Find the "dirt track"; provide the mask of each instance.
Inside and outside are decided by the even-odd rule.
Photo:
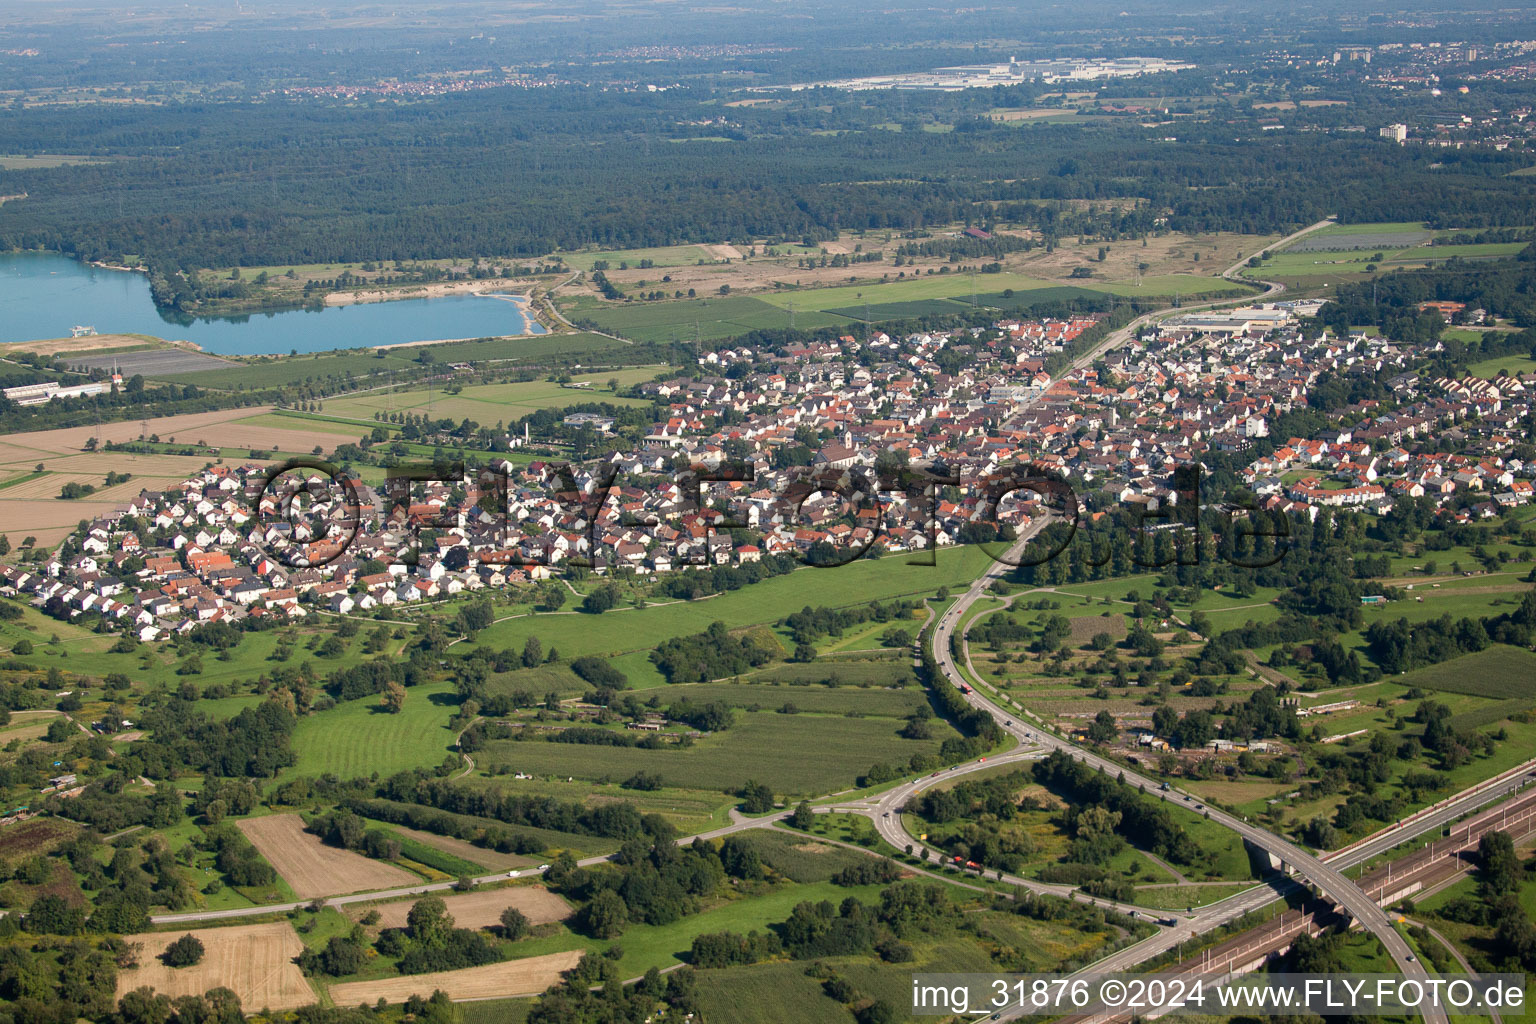
[[[566,919],[572,911],[564,900],[541,886],[523,886],[481,892],[461,893],[444,896],[443,900],[459,927],[482,928],[498,924],[502,910],[508,907],[517,907],[535,925]],[[356,919],[374,909],[381,914],[381,927],[404,927],[414,900],[407,899],[372,905],[348,905],[348,913]]]
[[[329,989],[330,998],[338,1006],[355,1006],[363,1003],[372,1004],[382,997],[389,1003],[401,1003],[414,994],[429,996],[434,990],[443,990],[453,1001],[461,1001],[535,995],[560,981],[561,972],[573,968],[583,955],[580,951],[571,951],[453,971],[433,973],[336,985]]]
[[[409,885],[421,881],[418,877],[392,865],[367,858],[352,852],[324,845],[318,837],[304,831],[302,818],[295,814],[282,814],[238,821],[238,826],[301,899]]]
[[[288,921],[264,924],[142,934],[124,937],[127,943],[138,946],[138,967],[118,973],[116,994],[119,998],[136,988],[147,985],[168,996],[199,995],[219,985],[234,990],[248,1013],[266,1007],[276,1010],[289,1010],[318,1001],[293,959],[304,947]],[[168,968],[157,957],[182,934],[192,934],[203,943],[206,952],[200,964],[183,968]]]

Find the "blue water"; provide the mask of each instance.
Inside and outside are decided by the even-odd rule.
[[[0,342],[68,337],[74,324],[94,326],[98,333],[137,333],[193,342],[209,353],[254,355],[320,351],[436,340],[547,333],[541,324],[524,317],[519,306],[506,299],[475,295],[424,298],[217,318],[199,318],[186,325],[161,315],[152,302],[146,276],[137,273],[99,269],[56,254],[30,253],[0,253]]]

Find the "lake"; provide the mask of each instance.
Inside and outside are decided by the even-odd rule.
[[[239,355],[280,354],[441,340],[547,333],[543,326],[525,317],[516,302],[486,294],[411,299],[214,318],[199,318],[186,327],[161,315],[152,302],[145,275],[93,267],[54,253],[0,253],[0,343],[70,336],[73,325],[90,325],[100,333],[146,334],[169,339],[191,341],[209,353]]]

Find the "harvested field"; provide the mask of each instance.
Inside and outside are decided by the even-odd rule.
[[[382,998],[391,1003],[402,1003],[414,994],[429,995],[435,990],[443,990],[452,1000],[460,1001],[537,995],[561,980],[561,973],[575,967],[583,953],[576,950],[458,970],[335,985],[328,990],[336,1006],[354,1006],[364,1003],[371,1004]]]
[[[137,440],[143,428],[139,419],[51,430],[9,434],[0,439],[0,465],[28,460],[37,461],[37,456],[81,453],[90,437],[98,436],[103,444],[108,441],[125,442]],[[228,431],[216,429],[232,421],[269,411],[271,407],[250,407],[243,409],[211,411],[150,419],[147,424],[148,433],[157,435],[164,439],[175,437],[183,443],[192,443],[200,437],[214,438],[225,444],[244,443],[243,439],[230,439]],[[303,449],[309,451],[313,441]]]
[[[305,948],[290,924],[285,921],[256,925],[141,934],[124,937],[126,942],[139,948],[138,967],[118,973],[116,993],[119,998],[138,987],[149,986],[170,997],[200,995],[214,987],[227,987],[239,996],[242,1006],[252,1012],[263,1007],[286,1011],[317,1001],[298,966],[291,961]],[[206,951],[201,963],[185,968],[168,968],[157,957],[182,934],[191,934],[202,942]]]
[[[408,885],[421,880],[400,868],[341,849],[325,846],[318,837],[304,831],[303,821],[297,814],[282,814],[238,821],[240,829],[301,899]]]
[[[117,502],[84,500],[69,502],[54,500],[36,500],[32,501],[6,501],[0,504],[0,518],[5,525],[0,531],[10,535],[13,546],[21,537],[34,536],[41,547],[52,547],[73,533],[80,519],[92,519],[117,507]]]
[[[561,897],[540,886],[520,886],[479,892],[449,894],[442,897],[449,913],[453,916],[458,927],[483,928],[498,924],[503,909],[516,906],[534,925],[563,920],[571,914],[571,908]],[[372,909],[380,912],[380,927],[405,927],[414,898],[376,904],[352,904],[347,906],[347,913],[356,920]]]
[[[1071,630],[1069,643],[1076,647],[1086,643],[1099,633],[1107,632],[1117,641],[1125,637],[1129,631],[1125,617],[1117,612],[1108,616],[1098,615],[1075,617],[1070,617]]]
[[[125,378],[137,374],[147,377],[162,377],[185,373],[232,368],[241,364],[204,353],[181,348],[167,348],[129,352],[118,355],[95,355],[69,360],[72,367],[110,369],[115,365]]]
[[[65,537],[82,518],[88,519],[121,506],[142,489],[162,489],[186,478],[207,462],[206,458],[97,452],[75,452],[61,455],[39,450],[24,450],[12,444],[21,434],[0,438],[0,524],[0,531],[10,534],[13,545],[26,535],[35,536],[40,544],[50,546]],[[71,482],[93,485],[98,490],[87,498],[67,502],[58,497],[63,486]],[[131,480],[109,489],[103,486],[107,472],[132,473]],[[41,462],[48,468],[39,476],[33,467]]]

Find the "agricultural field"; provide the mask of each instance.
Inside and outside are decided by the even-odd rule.
[[[1397,223],[1374,223],[1334,224],[1311,233],[1288,247],[1289,252],[1339,251],[1365,249],[1390,249],[1401,248],[1429,240],[1434,234],[1421,223],[1401,222]]]
[[[324,844],[318,837],[304,831],[302,819],[296,814],[278,814],[240,820],[237,824],[248,839],[301,899],[414,884],[418,877],[395,866]]]
[[[1526,356],[1510,355],[1494,357],[1468,365],[1468,375],[1490,379],[1506,374],[1517,375],[1536,373],[1536,360]]]
[[[812,246],[761,242],[754,246],[702,246],[713,262],[642,270],[634,260],[626,271],[611,260],[606,276],[628,293],[645,294],[655,289],[671,295],[692,288],[698,295],[717,296],[722,285],[729,285],[735,295],[763,298],[783,307],[775,296],[813,295],[816,290],[876,284],[876,277],[889,284],[914,284],[949,279],[969,278],[941,256],[916,257],[899,271],[889,259],[902,240],[886,231],[854,231]],[[1148,281],[1175,275],[1212,280],[1210,276],[1275,238],[1224,232],[1197,234],[1170,232],[1103,246],[1095,239],[1060,238],[1049,252],[1043,247],[1008,254],[1001,260],[1004,271],[1057,285],[1021,292],[1018,298],[1002,296],[991,274],[978,279],[977,290],[992,297],[981,301],[1007,309],[1023,302],[1061,301],[1102,292],[1105,287],[1088,282],[1086,291],[1073,287],[1080,279],[1069,277],[1079,267],[1093,271],[1093,281],[1125,284],[1132,293],[1148,293]],[[969,281],[947,297],[854,301],[842,307],[797,306],[796,326],[806,326],[805,309],[820,308],[855,319],[888,319],[965,310],[972,296]],[[559,290],[561,302],[573,302],[576,310],[601,308],[594,291],[579,281]],[[818,258],[872,252],[886,253],[884,262],[838,266]],[[957,235],[966,225],[957,224],[935,229],[928,238],[939,240]],[[995,234],[1031,236],[1030,231],[1001,224]],[[1115,200],[1068,201],[1068,205],[1114,206]],[[1177,282],[1166,293],[1190,294],[1192,290]],[[1057,110],[1055,119],[1077,118],[1074,110]],[[692,322],[679,340],[692,338]],[[812,257],[813,265],[806,265],[803,256]],[[1134,286],[1139,274],[1143,287]]]
[[[916,686],[897,690],[852,686],[762,684],[751,680],[740,683],[688,684],[669,687],[666,693],[668,697],[704,703],[722,701],[734,707],[749,710],[775,710],[792,703],[801,713],[838,715],[855,714],[900,719],[929,704],[925,692]],[[837,664],[823,663],[818,665],[824,678],[836,678],[840,669],[856,667],[870,663]],[[891,666],[909,672],[904,664]]]
[[[1536,702],[1536,654],[1503,644],[1492,646],[1482,651],[1423,668],[1395,677],[1393,682],[1405,687],[1470,695],[1501,700],[1520,698]]]
[[[801,833],[775,828],[749,830],[737,833],[737,839],[753,848],[766,866],[791,881],[802,884],[826,882],[842,869],[867,862],[870,854],[816,840]]]
[[[426,996],[439,989],[456,1001],[535,995],[560,982],[562,973],[575,967],[581,956],[580,951],[567,951],[456,970],[348,983],[330,986],[328,994],[335,1005],[352,1006],[378,1002],[402,1003],[415,994]]]
[[[358,421],[364,432],[370,429],[376,413],[401,413],[424,414],[431,418],[469,419],[484,424],[513,421],[541,409],[560,409],[579,404],[599,402],[620,406],[644,406],[650,402],[617,396],[608,387],[609,381],[617,381],[620,389],[652,379],[668,369],[662,365],[596,372],[590,378],[578,377],[577,382],[590,380],[591,389],[576,388],[545,381],[468,386],[452,396],[441,389],[388,391],[330,400],[324,403],[324,415]],[[326,429],[324,425],[317,423],[316,429]]]
[[[411,828],[401,825],[383,825],[382,827],[407,843],[419,844],[452,858],[475,865],[482,871],[504,871],[529,866],[536,863],[528,857],[509,853],[500,853],[490,848],[478,846],[460,839]]]
[[[1039,263],[1039,269],[1060,279],[1028,273],[1035,263],[1022,263],[1023,271],[978,275],[911,271],[911,280],[892,280],[889,270],[881,270],[884,280],[850,284],[846,273],[838,280],[818,271],[804,275],[792,270],[765,278],[750,261],[738,267],[711,268],[710,292],[723,282],[739,289],[754,289],[748,293],[648,302],[605,302],[590,294],[561,297],[562,307],[567,317],[594,322],[600,329],[639,341],[686,343],[731,337],[755,329],[793,327],[805,329],[968,311],[974,297],[980,305],[1014,309],[1031,303],[1071,301],[1076,298],[1111,296],[1157,298],[1179,295],[1241,295],[1248,291],[1243,285],[1214,276],[1186,272],[1155,274],[1136,280],[1137,268],[1100,267],[1098,272],[1117,275],[1113,280],[1068,278],[1069,267],[1096,267],[1080,258],[1061,263]],[[824,287],[801,287],[804,276]],[[1163,256],[1181,268],[1179,257]]]
[[[350,349],[290,356],[262,357],[235,363],[222,368],[178,373],[169,380],[215,389],[252,390],[293,385],[317,380],[334,381],[384,376],[394,371],[420,372],[419,354],[426,349],[436,362],[508,362],[552,358],[583,360],[595,356],[621,357],[625,344],[610,338],[579,331],[503,339],[480,339],[376,349]]]
[[[1264,260],[1262,267],[1244,269],[1243,276],[1252,279],[1279,280],[1298,288],[1317,289],[1366,279],[1380,272],[1433,265],[1454,258],[1470,260],[1492,259],[1510,256],[1524,248],[1526,243],[1502,243],[1429,245],[1433,239],[1453,235],[1451,231],[1431,232],[1422,223],[1395,223],[1335,224],[1310,234]]]
[[[26,170],[49,169],[65,166],[102,164],[110,161],[96,157],[57,154],[37,154],[33,155],[0,155],[0,170]]]
[[[578,270],[590,271],[598,261],[607,262],[612,270],[618,270],[622,262],[637,270],[641,261],[648,261],[658,268],[685,266],[717,258],[714,253],[699,245],[679,245],[674,246],[621,250],[595,251],[585,250],[553,254],[568,266]]]
[[[1012,289],[1015,300],[1028,300],[1027,292],[1065,287],[1101,294],[1154,297],[1176,294],[1214,293],[1239,295],[1248,291],[1242,286],[1220,278],[1177,275],[1144,278],[1139,287],[1131,282],[1101,282],[1093,280],[1062,282],[1006,272],[998,274],[977,275],[974,281],[968,274],[935,275],[919,279],[765,294],[763,301],[787,309],[792,302],[797,310],[827,311],[842,308],[858,309],[865,303],[911,302],[915,300],[956,299],[969,303],[973,288],[990,295]]]
[[[900,722],[886,718],[851,718],[774,712],[738,713],[735,726],[726,731],[704,735],[689,747],[669,746],[657,749],[509,740],[490,741],[475,755],[477,764],[501,765],[537,776],[553,776],[606,781],[622,780],[640,771],[658,774],[666,787],[705,791],[734,791],[753,778],[773,787],[775,793],[799,796],[817,795],[853,786],[856,778],[877,762],[906,763],[914,754],[937,753],[942,740],[956,734],[947,724],[934,720],[931,740],[911,740],[899,737]]]
[[[828,957],[817,960],[853,985],[865,997],[882,1000],[898,1008],[898,1022],[923,1022],[939,1018],[909,1015],[912,974],[1058,970],[1061,964],[1088,963],[1104,952],[1108,934],[1085,932],[1066,922],[1041,922],[1005,912],[973,908],[964,915],[973,932],[947,931],[910,937],[915,959],[896,965],[873,964],[866,958]],[[850,1019],[846,1005],[827,996],[820,981],[799,962],[774,962],[741,967],[699,971],[697,983],[703,1011],[711,1020],[724,1019],[736,1024],[843,1024]]]
[[[210,460],[202,457],[96,452],[66,447],[71,438],[43,436],[72,433],[68,431],[51,431],[32,435],[8,435],[0,439],[0,531],[10,537],[13,547],[31,535],[41,547],[52,547],[70,533],[81,519],[89,519],[121,506],[143,489],[158,490],[175,485],[201,469]],[[64,486],[70,483],[94,486],[95,493],[68,501],[59,497]],[[132,474],[131,479],[109,488],[105,483],[108,472]]]
[[[573,912],[565,900],[541,886],[516,886],[465,893],[454,893],[441,897],[457,926],[463,928],[488,928],[499,924],[501,912],[508,908],[517,908],[535,925],[565,920]],[[414,898],[375,904],[348,904],[346,913],[355,920],[376,909],[380,915],[378,926],[382,928],[405,928]]]
[[[717,620],[732,628],[774,622],[804,607],[812,593],[816,604],[838,607],[926,594],[976,578],[989,558],[979,546],[940,549],[936,565],[925,564],[930,553],[895,555],[825,569],[807,568],[759,582],[748,588],[697,601],[678,601],[644,610],[644,636],[636,634],[632,609],[621,607],[597,616],[576,612],[522,616],[498,622],[481,632],[474,642],[494,649],[521,648],[529,635],[537,635],[546,651],[554,645],[567,660],[586,654],[610,656],[636,654],[620,664],[635,687],[660,686],[664,681],[647,660],[649,651],[663,639],[702,632]],[[815,590],[808,590],[806,573],[817,573]]]
[[[801,312],[793,317],[785,310],[753,297],[743,296],[720,296],[716,297],[648,303],[604,303],[590,298],[562,305],[562,312],[575,322],[592,321],[599,329],[641,342],[690,344],[696,340],[713,341],[761,329],[787,328],[792,325],[802,329],[838,326],[851,323],[846,317]]]
[[[124,942],[139,948],[138,966],[118,972],[117,993],[119,997],[144,985],[171,997],[202,994],[215,986],[233,990],[245,1008],[269,1007],[274,1010],[289,1010],[315,1002],[315,994],[293,959],[305,948],[289,922],[281,921],[264,924],[199,929],[188,932],[170,931],[124,936]],[[166,967],[158,958],[165,948],[184,934],[191,934],[204,944],[205,955],[197,965],[179,968]]]

